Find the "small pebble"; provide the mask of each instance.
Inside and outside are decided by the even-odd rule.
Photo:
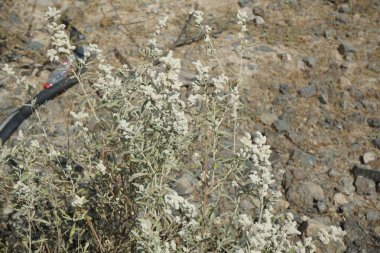
[[[380,149],[380,135],[375,139],[373,140],[373,144],[376,148]]]
[[[257,25],[261,25],[265,23],[265,20],[260,16],[255,16],[254,19],[255,24]]]
[[[368,164],[369,163],[376,160],[377,158],[377,157],[375,153],[376,152],[369,152],[365,153],[362,157],[362,160],[364,164]]]
[[[367,122],[370,127],[379,128],[380,128],[380,118],[369,118]]]
[[[354,53],[356,50],[350,45],[346,43],[341,43],[338,48],[338,52],[342,55],[347,55],[349,53]]]
[[[348,201],[345,196],[344,194],[340,193],[336,193],[333,197],[333,201],[334,205],[339,206],[343,205],[348,203]]]
[[[314,85],[309,85],[304,87],[299,90],[298,89],[298,94],[303,97],[309,97],[314,96],[317,92],[317,91]]]
[[[279,89],[280,93],[285,94],[287,93],[289,89],[289,85],[287,84],[282,83],[279,85]]]
[[[304,57],[303,60],[303,61],[306,65],[307,66],[310,68],[314,68],[315,64],[316,64],[316,60],[315,58],[311,56],[306,56],[308,57]]]

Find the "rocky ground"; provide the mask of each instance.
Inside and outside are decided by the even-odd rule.
[[[275,168],[286,168],[281,187],[285,197],[284,204],[300,216],[306,215],[311,218],[304,228],[311,235],[316,227],[333,224],[341,226],[347,233],[345,244],[325,252],[380,252],[380,124],[380,0],[221,0],[199,1],[182,0],[178,1],[86,0],[79,1],[18,0],[0,2],[0,64],[8,63],[40,89],[52,69],[45,56],[49,37],[44,27],[43,15],[49,5],[62,8],[75,26],[85,34],[88,41],[98,44],[104,51],[108,59],[117,65],[126,60],[133,66],[141,60],[138,49],[147,41],[157,20],[164,15],[169,15],[168,29],[160,38],[160,43],[165,49],[174,46],[175,57],[181,57],[183,67],[182,76],[183,82],[190,82],[194,78],[192,62],[198,59],[206,63],[199,32],[192,28],[184,29],[191,8],[197,8],[205,13],[206,23],[213,27],[213,35],[219,58],[229,67],[232,73],[237,71],[239,59],[231,50],[237,43],[236,11],[241,8],[249,13],[249,40],[251,47],[246,50],[243,62],[243,74],[242,101],[245,105],[243,115],[246,120],[243,128],[251,132],[259,130],[264,132],[273,148],[272,160]],[[50,125],[59,143],[63,116],[66,115],[70,102],[70,93],[48,103],[43,110],[42,120]],[[0,75],[0,123],[24,101],[20,97],[20,88],[7,78]],[[33,128],[33,117],[22,124],[22,129]],[[211,66],[216,66],[216,62],[207,62]],[[184,178],[184,185],[190,185]]]

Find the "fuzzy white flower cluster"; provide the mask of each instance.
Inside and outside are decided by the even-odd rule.
[[[155,28],[156,28],[155,33],[153,34],[158,35],[160,34],[162,29],[166,27],[168,19],[168,16],[164,16],[163,18],[158,20],[158,23]]]
[[[241,31],[242,33],[248,31],[247,26],[246,28],[247,19],[248,21],[248,16],[246,12],[239,10],[238,11],[237,16],[238,22],[237,22],[241,27]]]
[[[203,12],[198,10],[193,10],[189,13],[194,16],[196,26],[200,27],[203,31],[205,35],[205,42],[209,43],[211,42],[210,33],[212,30],[212,28],[210,26],[206,25],[203,24],[204,19],[203,16]]]
[[[250,183],[256,186],[257,195],[261,198],[266,198],[269,194],[269,185],[274,182],[273,177],[271,170],[271,164],[269,158],[271,153],[270,146],[265,144],[266,142],[266,137],[259,132],[255,132],[253,140],[249,133],[246,133],[244,137],[241,138],[242,146],[236,155],[244,159],[249,159],[253,164],[254,169],[250,170],[247,175]],[[274,194],[276,198],[280,194]]]
[[[288,252],[294,248],[289,238],[295,235],[302,234],[297,229],[297,223],[295,222],[292,214],[288,213],[282,222],[274,222],[274,218],[271,207],[264,210],[262,222],[254,222],[251,216],[244,214],[240,214],[238,218],[237,223],[244,233],[244,238],[246,238],[247,245],[250,250],[245,251],[241,247],[237,252]],[[310,242],[309,252],[314,252],[314,246],[309,238]],[[299,248],[305,248],[305,244],[301,244]]]
[[[118,77],[113,75],[111,71],[115,68],[108,64],[100,63],[98,66],[99,71],[97,73],[98,78],[94,84],[93,84],[95,88],[97,88],[102,94],[102,100],[107,101],[112,99],[118,95],[120,95],[122,88],[122,80]]]
[[[172,193],[165,195],[164,199],[167,207],[164,211],[176,224],[180,225],[181,228],[178,234],[185,243],[192,237],[194,236],[195,231],[199,231],[199,224],[197,220],[198,216],[198,211],[195,205],[194,205],[189,202],[183,197],[179,196],[177,192],[173,191]],[[182,248],[186,251],[186,247]]]
[[[346,232],[344,231],[339,227],[334,226],[330,226],[330,227],[329,231],[326,230],[322,228],[318,233],[317,235],[319,239],[322,243],[326,245],[330,243],[331,241],[336,242],[340,240],[341,240],[342,237],[346,235]]]
[[[86,201],[85,196],[79,197],[81,196],[76,195],[75,194],[74,199],[71,204],[72,204],[73,207],[77,207],[81,208]]]
[[[209,67],[205,66],[203,66],[201,62],[198,59],[195,63],[194,61],[193,64],[195,67],[196,71],[196,75],[195,80],[193,83],[193,89],[196,93],[199,89],[199,87],[198,85],[207,83],[209,78],[209,73],[208,75],[209,69]]]
[[[81,112],[77,113],[70,111],[70,115],[76,120],[74,124],[74,126],[78,128],[83,128],[87,133],[88,129],[88,128],[83,125],[83,121],[89,117],[89,114],[85,112],[82,110]]]
[[[156,252],[161,253],[172,252],[174,252],[170,250],[173,246],[163,243],[159,233],[159,228],[158,230],[156,224],[151,221],[154,220],[150,217],[146,218],[141,218],[137,219],[139,222],[141,234],[139,239],[142,240],[137,243],[141,244],[141,248],[144,248],[143,252]],[[176,248],[176,246],[173,247]]]
[[[179,111],[175,109],[173,111],[174,120],[173,123],[173,127],[175,131],[179,134],[184,135],[188,133],[188,120],[184,112],[183,111]]]
[[[217,100],[223,100],[225,97],[224,92],[228,83],[229,79],[226,75],[222,74],[209,80],[209,66],[204,66],[198,59],[196,62],[192,62],[195,67],[196,74],[195,79],[192,83],[192,91],[188,97],[188,104],[191,108],[196,105],[201,101],[206,101],[206,103],[211,100],[212,100],[212,96],[217,95]],[[207,94],[207,89],[210,84],[212,84],[214,88],[213,90],[213,94]],[[202,88],[202,94],[199,92]],[[233,94],[230,95],[233,96]]]
[[[39,141],[37,140],[32,140],[30,146],[31,148],[35,149],[39,149],[40,147]]]
[[[158,56],[162,54],[162,50],[159,49],[157,43],[157,37],[161,32],[162,29],[166,27],[168,16],[166,16],[164,17],[158,21],[158,23],[155,28],[156,29],[153,34],[151,39],[149,40],[148,41],[148,46],[146,49],[147,53],[152,55],[153,56]]]
[[[29,194],[30,194],[32,190],[26,185],[21,181],[19,180],[13,187],[13,189],[17,191],[18,193],[22,195]]]
[[[71,55],[72,51],[76,48],[70,44],[69,38],[65,30],[65,24],[58,24],[60,17],[60,10],[53,8],[49,7],[49,8],[45,15],[45,20],[48,21],[47,28],[51,36],[52,41],[51,44],[54,47],[47,51],[47,57],[53,62],[59,62],[59,54],[62,53],[67,56]]]
[[[224,91],[225,87],[229,80],[229,78],[223,74],[216,78],[212,78],[212,80],[211,80],[215,87],[215,93],[218,94],[222,93]]]
[[[241,139],[242,146],[239,151],[238,150],[237,156],[242,158],[245,159],[251,159],[254,164],[255,165],[259,165],[261,164],[265,166],[270,166],[271,164],[269,160],[270,155],[271,153],[270,146],[265,144],[266,142],[266,137],[261,134],[263,133],[257,132],[253,135],[253,139],[252,141],[252,137],[249,133],[245,133],[245,135]]]
[[[195,79],[192,83],[192,93],[189,95],[188,100],[188,105],[191,107],[197,105],[200,100],[204,100],[205,98],[203,93],[203,95],[199,94],[200,89],[206,85],[209,80],[209,75],[208,70],[209,72],[209,67],[205,66],[203,66],[201,62],[198,60],[192,64],[195,66],[196,74]]]
[[[165,195],[164,200],[165,198],[165,203],[175,210],[180,210],[184,213],[186,217],[190,218],[194,218],[197,217],[197,209],[193,204],[189,203],[186,199],[181,196],[179,196],[177,192],[173,190],[173,193],[172,193]],[[168,209],[168,213],[172,214],[170,209],[169,211]]]
[[[4,64],[3,68],[1,70],[5,72],[8,76],[14,78],[16,81],[17,86],[19,86],[23,87],[23,90],[28,92],[29,90],[34,89],[35,89],[35,85],[30,83],[28,83],[26,82],[26,78],[25,76],[19,77],[13,69],[13,68],[10,67],[9,64]]]
[[[98,45],[94,44],[90,44],[84,49],[86,49],[84,53],[84,61],[85,61],[91,56],[93,56],[97,58],[100,62],[104,62],[104,59],[102,54],[102,50],[100,49],[99,49]]]
[[[232,112],[231,116],[232,116],[234,120],[237,120],[238,115],[238,111],[240,103],[239,98],[240,98],[238,86],[235,86],[232,90],[230,94],[230,98],[229,105],[233,106],[232,107]]]
[[[16,73],[15,72],[9,65],[10,64],[4,64],[4,65],[2,69],[5,73],[6,71],[6,74],[13,77],[13,75],[14,77]]]
[[[130,139],[132,137],[133,131],[133,126],[128,122],[124,119],[120,120],[119,123],[118,128],[122,130],[123,132],[123,134],[125,139]]]
[[[100,160],[98,164],[96,166],[97,171],[101,173],[103,175],[107,174],[106,173],[106,171],[107,169],[103,163],[103,160]]]
[[[173,52],[169,51],[167,55],[168,56],[162,57],[160,59],[161,64],[162,63],[166,70],[166,71],[165,75],[159,75],[158,83],[159,82],[161,82],[165,88],[170,88],[173,90],[178,91],[181,87],[183,85],[179,80],[179,75],[181,67],[180,59],[174,58],[173,57]]]
[[[144,95],[154,104],[153,108],[149,103],[148,105],[151,109],[156,108],[156,112],[153,117],[152,121],[157,129],[160,129],[168,132],[173,130],[177,133],[183,135],[187,134],[188,130],[188,120],[183,110],[186,106],[184,102],[180,99],[180,95],[179,91],[182,85],[182,84],[179,80],[179,74],[181,66],[179,59],[173,58],[173,54],[170,50],[166,56],[160,58],[160,61],[163,65],[164,71],[159,73],[155,70],[148,71],[151,81],[149,84],[140,86]]]

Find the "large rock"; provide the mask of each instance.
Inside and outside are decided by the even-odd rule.
[[[375,182],[372,181],[372,180],[365,178],[361,176],[358,176],[355,181],[356,191],[358,194],[363,195],[370,195],[375,193],[376,191],[376,187]]]
[[[312,154],[302,151],[304,150],[297,149],[293,151],[292,156],[292,161],[302,166],[302,168],[309,169],[307,168],[312,168],[316,164],[317,160],[316,156]]]
[[[323,189],[319,185],[312,182],[302,182],[298,184],[295,184],[289,188],[286,194],[287,198],[290,203],[295,205],[300,208],[312,209],[314,207],[314,203],[325,200],[325,197]]]

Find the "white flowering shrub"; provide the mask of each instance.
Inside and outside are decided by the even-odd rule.
[[[159,21],[155,31],[143,52],[146,60],[138,67],[131,69],[126,66],[119,68],[107,63],[97,45],[89,45],[84,59],[76,59],[72,53],[73,47],[59,22],[59,10],[49,9],[46,18],[49,23],[48,28],[52,35],[52,48],[48,50],[47,56],[51,61],[70,60],[72,74],[77,77],[83,95],[78,98],[83,106],[68,114],[72,127],[65,147],[57,146],[48,135],[37,110],[37,124],[42,131],[29,136],[20,131],[12,146],[4,145],[1,150],[1,197],[0,202],[2,210],[1,224],[7,224],[0,240],[0,247],[12,252],[249,252],[315,252],[313,238],[301,238],[292,214],[286,212],[274,213],[273,205],[282,195],[273,189],[274,178],[269,158],[271,152],[265,137],[260,132],[239,137],[239,93],[240,79],[236,82],[231,82],[221,61],[215,57],[215,52],[210,35],[211,28],[203,23],[202,11],[194,11],[195,23],[204,33],[207,53],[219,63],[220,74],[210,73],[208,67],[198,60],[194,60],[195,78],[190,88],[186,89],[180,81],[181,60],[176,58],[171,50],[165,56],[158,47],[158,37],[166,25],[167,17]],[[193,174],[195,182],[191,194],[182,197],[176,190],[177,178],[186,173]],[[239,12],[238,17],[241,30],[239,37],[241,42],[236,52],[241,58],[247,45],[244,35],[246,31],[246,14]],[[331,234],[322,230],[318,238],[328,243],[339,239],[343,232],[334,227]],[[256,210],[250,213],[243,212],[240,207],[242,198],[256,199]],[[6,65],[4,70],[13,73]]]

